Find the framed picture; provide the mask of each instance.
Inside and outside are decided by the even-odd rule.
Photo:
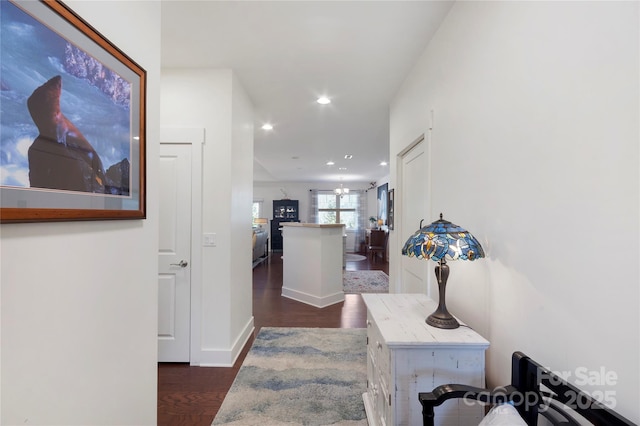
[[[378,202],[378,219],[381,220],[383,225],[388,225],[388,205],[387,207],[388,197],[387,193],[388,188],[388,184],[385,183],[384,185],[378,186],[378,192],[377,196]]]
[[[58,0],[10,0],[0,2],[2,67],[0,93],[2,108],[0,119],[0,219],[1,223],[113,219],[144,219],[146,215],[145,170],[145,119],[146,71]]]
[[[388,229],[393,231],[394,227],[394,189],[390,189],[388,192]]]

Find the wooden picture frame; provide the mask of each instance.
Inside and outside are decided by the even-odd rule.
[[[387,207],[388,211],[388,229],[393,231],[394,227],[394,189],[390,189],[388,192],[388,203]]]
[[[0,219],[1,223],[146,218],[146,136],[145,131],[146,109],[146,71],[59,0],[10,0],[0,2],[1,35],[0,39],[3,59],[1,100],[4,109],[0,121]]]
[[[382,225],[388,225],[388,184],[386,183],[377,187],[377,197],[378,215],[378,219],[382,221]]]

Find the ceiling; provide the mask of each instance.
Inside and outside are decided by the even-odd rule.
[[[254,105],[254,181],[301,182],[372,182],[389,174],[388,166],[380,166],[381,161],[389,162],[389,104],[402,82],[453,4],[449,1],[165,1],[162,5],[162,67],[231,68],[245,89]],[[333,101],[327,105],[320,105],[316,101],[323,94]],[[267,131],[260,127],[267,122],[273,124],[273,130]],[[354,157],[350,161],[344,158],[348,153]],[[330,160],[336,162],[332,167],[325,164]]]

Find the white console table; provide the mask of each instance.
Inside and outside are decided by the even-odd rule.
[[[421,294],[362,294],[363,299],[367,307],[367,391],[363,396],[369,426],[383,425],[388,426],[404,425],[411,426],[422,424],[422,407],[418,400],[418,392],[429,392],[439,385],[453,383],[466,384],[481,387],[485,387],[485,351],[490,343],[471,329],[465,326],[450,330],[435,328],[426,324],[425,318],[437,308],[437,303]],[[436,425],[479,425],[484,413],[481,405],[469,406],[462,400],[451,400],[436,408]]]
[[[321,308],[344,301],[343,283],[344,241],[344,224],[312,224],[291,222],[281,223],[283,230],[283,279],[282,296]]]

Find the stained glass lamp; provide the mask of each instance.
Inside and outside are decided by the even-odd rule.
[[[431,259],[438,262],[435,268],[435,272],[438,284],[439,294],[438,308],[425,320],[429,325],[440,328],[449,329],[459,328],[459,323],[447,310],[445,299],[445,292],[449,271],[446,261],[461,260],[475,260],[486,256],[479,242],[466,230],[444,219],[441,212],[440,219],[424,227],[420,224],[421,228],[406,241],[401,254],[423,260]]]

